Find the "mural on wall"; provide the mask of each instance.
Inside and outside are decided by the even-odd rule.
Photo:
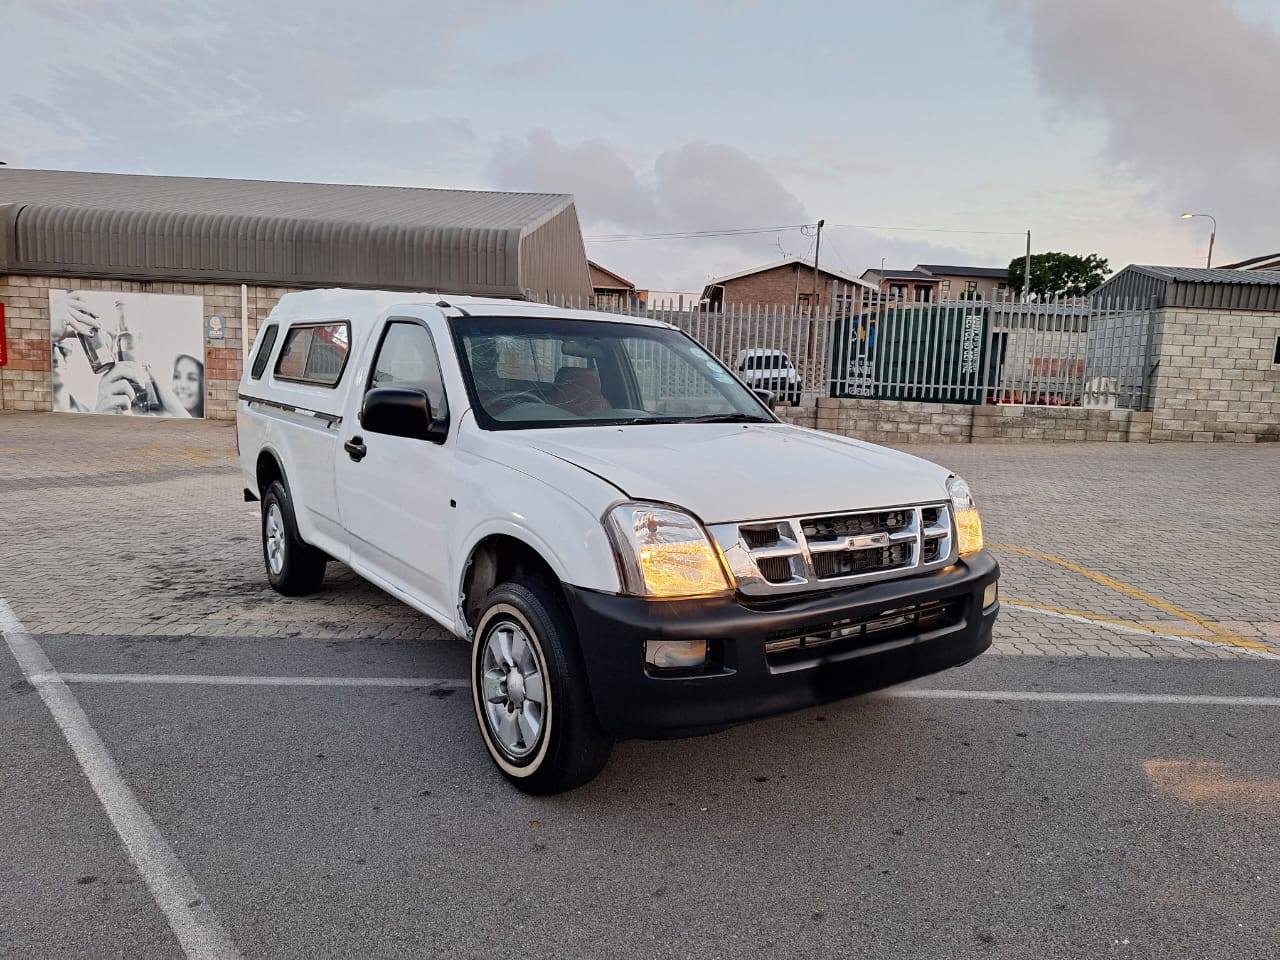
[[[203,300],[201,296],[51,289],[48,296],[51,320],[53,411],[163,417],[204,417],[205,405],[205,377]]]

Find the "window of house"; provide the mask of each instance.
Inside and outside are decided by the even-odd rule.
[[[889,286],[889,293],[892,298],[897,299],[905,299],[907,289],[906,284],[896,283]]]
[[[951,281],[948,279],[944,279],[941,283],[941,291],[944,295],[950,292],[951,286]]]
[[[332,388],[339,382],[346,363],[350,344],[350,327],[346,321],[335,321],[330,323],[294,325],[287,332],[274,372],[276,378]]]
[[[430,332],[417,321],[393,319],[386,327],[369,380],[368,388],[396,386],[421,389],[427,394],[432,417],[439,420],[448,416],[447,402],[438,355]]]
[[[811,295],[807,293],[800,293],[797,299],[797,307],[799,312],[806,313],[810,310]]]
[[[970,280],[965,282],[965,293],[972,296],[978,292],[978,284],[976,280]]]
[[[924,285],[917,285],[914,290],[914,298],[915,302],[926,303],[931,301],[932,297],[932,287]]]
[[[277,338],[278,332],[278,324],[271,324],[265,330],[251,369],[251,377],[255,380],[260,379],[265,371],[268,360]]]

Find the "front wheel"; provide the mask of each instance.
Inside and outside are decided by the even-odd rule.
[[[513,785],[529,794],[552,794],[572,789],[593,779],[607,762],[614,741],[599,728],[568,611],[555,587],[537,580],[523,579],[497,585],[486,598],[472,647],[471,682],[475,711],[482,738],[493,762]]]

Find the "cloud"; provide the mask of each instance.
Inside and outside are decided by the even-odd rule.
[[[453,50],[468,30],[540,4],[543,0],[472,0],[467,4],[388,0],[362,5],[265,1],[229,4],[200,0],[179,4],[163,0],[99,0],[81,3],[20,0],[5,13],[6,35],[23,39],[8,46],[6,68],[24,81],[0,91],[0,158],[28,166],[89,166],[93,169],[289,178],[349,179],[373,170],[397,171],[419,181],[452,151],[472,149],[470,124],[460,119],[448,93]],[[389,111],[383,103],[400,98],[415,109]]]
[[[495,185],[500,189],[571,193],[575,195],[580,216],[598,226],[615,228],[651,226],[657,222],[657,206],[654,194],[615,148],[604,140],[593,139],[574,146],[561,144],[548,130],[532,130],[524,139],[505,137],[496,142],[491,151],[490,172]]]
[[[1172,214],[1188,208],[1217,215],[1230,242],[1246,254],[1250,244],[1271,250],[1280,242],[1280,125],[1277,121],[1276,91],[1280,89],[1280,32],[1242,18],[1227,0],[1161,0],[1160,4],[1117,3],[1112,0],[1033,0],[1016,4],[1029,29],[1031,61],[1042,91],[1057,105],[1101,119],[1106,129],[1106,158],[1152,188],[1153,198]]]
[[[643,287],[699,291],[708,278],[767,263],[785,256],[812,256],[814,240],[793,226],[813,222],[813,215],[770,169],[741,150],[728,145],[697,141],[661,150],[648,168],[639,166],[608,141],[595,139],[576,145],[565,145],[547,130],[533,130],[524,139],[504,138],[493,147],[489,167],[494,185],[500,189],[573,192],[585,234],[638,234],[786,225],[792,229],[760,234],[690,239],[662,239],[625,242],[588,242],[588,253]],[[822,263],[856,274],[886,257],[891,265],[912,265],[919,261],[968,262],[957,249],[917,241],[886,239],[866,230],[833,227],[824,236]]]

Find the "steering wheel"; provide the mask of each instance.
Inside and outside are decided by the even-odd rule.
[[[497,414],[509,409],[521,402],[531,402],[541,404],[547,404],[546,399],[534,391],[521,391],[515,393],[505,394],[492,400],[489,405],[489,414]]]

